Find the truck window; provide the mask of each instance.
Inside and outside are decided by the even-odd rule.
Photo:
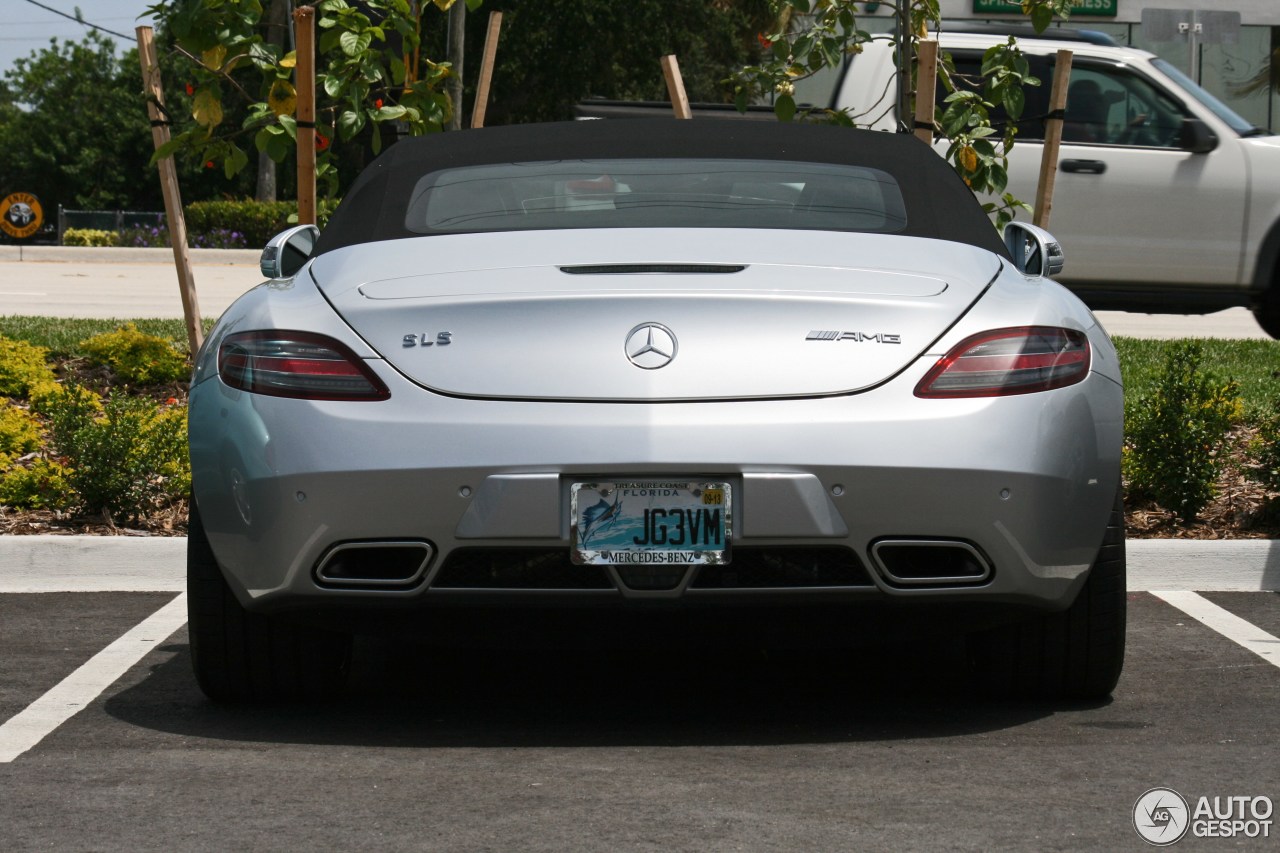
[[[1085,61],[1072,66],[1062,140],[1066,143],[1177,148],[1183,122],[1187,114],[1180,104],[1141,75],[1119,67]],[[1043,85],[1026,89],[1026,106],[1017,126],[1017,139],[1029,141],[1043,140],[1054,64],[1051,57],[1027,56],[1033,75],[1041,79]],[[981,54],[957,52],[953,55],[956,69],[954,83],[971,88],[980,86]],[[1008,121],[1008,115],[998,106],[991,114],[993,124],[1001,130]],[[945,95],[939,90],[939,100]]]

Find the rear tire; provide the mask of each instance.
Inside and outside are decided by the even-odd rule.
[[[1045,614],[977,634],[971,638],[971,657],[983,688],[996,695],[1009,698],[1092,700],[1107,698],[1118,683],[1124,659],[1126,615],[1126,570],[1122,496],[1118,493],[1100,549],[1086,581],[1074,603],[1065,611]]]
[[[1252,307],[1252,312],[1261,328],[1274,339],[1280,339],[1280,299],[1275,292],[1274,285],[1272,290],[1265,294],[1259,302]]]
[[[205,696],[216,702],[273,701],[315,699],[335,694],[345,683],[350,664],[352,641],[348,634],[294,624],[280,617],[246,611],[235,597],[217,563],[194,503],[190,515],[187,560],[188,614],[191,656],[196,679]]]

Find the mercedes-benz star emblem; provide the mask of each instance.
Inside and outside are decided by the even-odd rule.
[[[677,353],[678,345],[674,334],[666,327],[660,324],[651,322],[638,325],[629,332],[624,347],[627,357],[631,363],[642,369],[650,370],[664,367],[672,361]]]

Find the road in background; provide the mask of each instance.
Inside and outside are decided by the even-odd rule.
[[[5,246],[0,247],[0,315],[31,315],[92,318],[182,318],[182,303],[171,249],[33,247],[22,249],[21,256],[17,247]],[[263,281],[258,265],[260,250],[194,250],[190,254],[202,316],[217,317],[241,294]]]
[[[179,317],[183,315],[171,250],[165,249],[98,249],[67,247],[33,247],[22,250],[22,261],[17,247],[0,245],[0,315],[36,315],[66,317],[132,318]],[[1268,339],[1247,309],[1234,308],[1207,315],[1149,314],[1113,311],[1097,312],[1098,319],[1112,335],[1158,339],[1193,337]],[[240,295],[263,280],[258,267],[259,250],[194,250],[191,254],[201,312],[206,317],[218,317]]]

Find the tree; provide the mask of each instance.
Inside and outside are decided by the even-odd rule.
[[[95,208],[140,207],[155,209],[160,197],[158,184],[152,193],[139,190],[139,177],[147,165],[147,143],[150,133],[145,113],[137,102],[138,76],[126,80],[122,61],[116,57],[113,42],[91,31],[82,43],[50,41],[50,46],[16,62],[5,76],[0,119],[0,189],[23,189],[37,194],[49,211],[61,204],[70,207]]]
[[[189,113],[169,112],[176,133],[156,157],[180,152],[199,162],[219,162],[228,179],[240,174],[250,160],[247,150],[251,145],[282,163],[296,146],[296,90],[292,79],[298,57],[263,36],[263,7],[260,0],[165,0],[147,10],[161,21],[164,38],[187,63],[193,90]],[[386,132],[416,135],[441,130],[454,108],[442,86],[450,72],[448,63],[436,63],[421,54],[421,33],[425,2],[405,0],[320,0],[310,3],[317,10],[317,175],[331,195],[339,184],[333,143],[365,140],[373,154],[380,152]],[[243,121],[227,122],[231,109],[244,108]],[[432,0],[435,6],[447,10],[456,0]],[[482,0],[464,0],[472,8]]]
[[[759,46],[755,34],[770,27],[774,19],[767,0],[497,0],[486,0],[485,8],[504,12],[503,28],[486,120],[487,125],[572,119],[574,104],[591,95],[616,99],[666,100],[668,96],[659,64],[661,55],[678,55],[684,83],[692,101],[731,103],[734,91],[726,79],[736,69],[755,59]],[[469,50],[478,54],[484,34],[483,27],[471,28]],[[423,35],[437,51],[444,45],[435,29]]]
[[[898,5],[887,3],[908,26],[886,36],[875,36],[858,26],[859,4],[851,0],[770,0],[778,22],[766,39],[771,48],[760,64],[745,67],[735,75],[737,103],[742,110],[753,97],[772,96],[779,120],[815,119],[853,127],[869,118],[849,108],[800,111],[793,97],[795,82],[837,65],[875,38],[887,38],[907,60],[899,65],[910,69],[911,81],[906,91],[914,92],[917,48],[928,28],[942,26],[938,0],[898,0]],[[939,77],[947,95],[935,108],[934,129],[950,142],[945,155],[968,186],[978,195],[998,198],[983,206],[1001,228],[1020,209],[1030,209],[1007,192],[1007,155],[1014,143],[1017,121],[1024,108],[1023,86],[1040,84],[1029,72],[1029,66],[1011,36],[1006,43],[990,48],[984,56],[980,80],[966,80],[957,75],[948,54],[940,56]],[[1029,16],[1037,32],[1044,32],[1055,16],[1068,17],[1075,0],[1022,0],[1022,12]],[[991,124],[991,113],[999,105],[1010,116],[1002,131]]]
[[[17,60],[0,85],[0,160],[0,190],[24,189],[39,196],[48,212],[60,205],[75,209],[161,210],[161,187],[149,159],[152,146],[150,127],[140,95],[141,79],[136,49],[117,56],[114,41],[90,31],[80,43],[51,41],[50,46]],[[245,191],[244,181],[215,180],[203,163],[191,163],[181,176],[189,201]],[[179,79],[170,72],[172,87],[165,97],[169,103],[180,104],[186,99]]]

